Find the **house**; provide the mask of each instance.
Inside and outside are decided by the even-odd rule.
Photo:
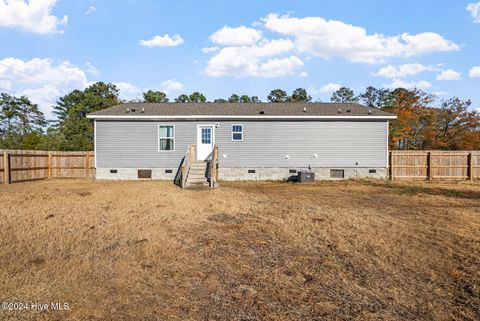
[[[275,180],[286,179],[295,175],[297,171],[308,169],[316,173],[316,179],[387,178],[388,158],[388,121],[397,117],[377,109],[350,103],[126,103],[92,113],[86,116],[94,121],[95,135],[96,179],[132,179],[147,178],[172,180],[179,175],[186,179],[190,175],[190,182],[207,183],[208,165],[214,163],[210,168],[220,180]]]

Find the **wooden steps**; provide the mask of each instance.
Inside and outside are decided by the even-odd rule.
[[[218,187],[218,148],[215,144],[213,148],[212,159],[208,161],[200,161],[196,160],[197,156],[197,149],[196,145],[192,144],[188,146],[185,156],[182,161],[179,173],[175,180],[183,188],[214,188]]]
[[[209,182],[207,178],[207,169],[208,163],[204,161],[195,161],[190,164],[190,168],[188,174],[186,182],[186,187],[204,187],[208,188],[210,186]]]

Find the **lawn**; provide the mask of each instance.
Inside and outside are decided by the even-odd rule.
[[[363,181],[325,182],[308,185],[272,182],[258,183],[223,183],[217,190],[182,190],[168,182],[118,182],[77,180],[20,183],[0,188],[0,301],[5,302],[68,303],[69,310],[0,310],[0,319],[4,320],[478,320],[480,316],[480,183],[444,183]]]

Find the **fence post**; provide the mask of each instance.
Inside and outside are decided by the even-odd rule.
[[[51,179],[52,177],[52,153],[50,150],[48,153],[48,179]]]
[[[428,180],[432,180],[432,155],[431,151],[428,151],[427,158],[427,176]]]
[[[85,174],[88,179],[90,177],[89,160],[89,154],[88,150],[85,154],[85,167],[86,171]]]
[[[394,155],[393,151],[390,151],[390,178],[392,182],[394,179]]]
[[[468,177],[471,182],[474,178],[473,160],[473,156],[471,151],[468,155]]]
[[[10,184],[10,160],[9,153],[6,151],[4,151],[3,155],[4,173],[4,184],[6,185]]]

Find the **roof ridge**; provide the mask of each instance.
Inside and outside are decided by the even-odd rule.
[[[127,118],[130,117],[182,117],[186,118],[191,117],[216,117],[220,118],[229,117],[233,118],[250,117],[273,117],[286,118],[290,117],[305,118],[319,117],[330,118],[340,118],[357,117],[361,116],[368,118],[390,117],[394,115],[378,109],[372,108],[356,103],[325,103],[321,102],[307,103],[219,103],[212,102],[198,103],[180,103],[176,102],[168,103],[155,103],[131,102],[117,105],[91,113],[89,118],[104,116],[111,116]]]

